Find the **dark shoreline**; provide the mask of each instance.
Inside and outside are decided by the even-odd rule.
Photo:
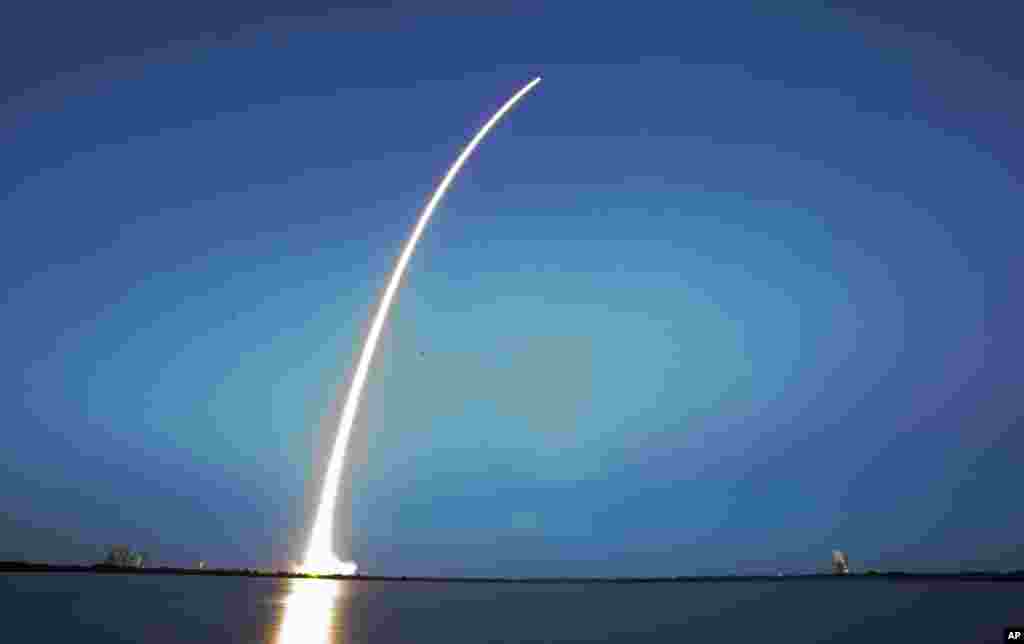
[[[24,562],[0,562],[0,573],[30,573],[63,572],[103,574],[169,575],[219,576],[276,578],[314,578],[338,580],[464,583],[569,584],[626,583],[696,583],[719,582],[773,582],[803,580],[850,580],[881,579],[893,581],[983,581],[1024,582],[1024,570],[1001,572],[920,573],[892,572],[872,572],[842,575],[823,573],[799,574],[778,576],[764,575],[687,576],[667,577],[425,577],[418,576],[334,575],[311,575],[282,571],[264,571],[248,569],[199,569],[160,567],[148,568],[135,568],[106,565],[58,565]]]

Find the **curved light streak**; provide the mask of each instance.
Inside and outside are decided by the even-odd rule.
[[[345,460],[347,446],[358,409],[369,368],[392,303],[415,248],[436,207],[450,186],[458,172],[487,134],[510,109],[540,82],[542,78],[536,77],[510,98],[481,128],[458,156],[427,203],[399,257],[387,285],[363,346],[341,414],[337,436],[329,462],[304,562],[299,568],[300,573],[353,575],[358,567],[354,562],[341,561],[334,553],[332,543],[334,518],[340,480]]]

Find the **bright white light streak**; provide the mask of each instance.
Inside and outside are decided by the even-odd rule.
[[[284,614],[277,633],[276,644],[331,644],[336,641],[343,626],[340,622],[341,612],[336,604],[341,593],[341,582],[326,580],[294,579],[290,581],[290,592],[284,600]]]
[[[510,109],[540,82],[538,76],[512,96],[482,127],[466,146],[449,169],[422,212],[397,262],[386,288],[362,349],[342,411],[335,442],[328,465],[305,559],[299,571],[324,574],[355,574],[356,563],[341,561],[333,552],[333,526],[340,479],[343,470],[348,442],[358,409],[369,368],[392,303],[408,264],[419,240],[436,207],[450,186],[458,172],[486,135]]]

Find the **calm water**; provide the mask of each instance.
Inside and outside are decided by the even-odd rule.
[[[1004,625],[1024,623],[1024,584],[983,582],[898,582],[879,580],[702,583],[698,584],[549,585],[412,583],[82,574],[0,574],[0,641],[9,642],[260,642],[283,644],[398,642],[450,644],[493,642],[791,642],[1001,642]]]

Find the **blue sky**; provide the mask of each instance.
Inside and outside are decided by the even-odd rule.
[[[545,79],[486,140],[443,201],[411,266],[371,376],[355,442],[339,546],[370,572],[398,574],[676,574],[820,569],[834,547],[849,549],[853,563],[892,568],[1024,567],[1021,514],[1008,512],[1019,471],[1022,312],[1014,276],[1021,273],[1022,59],[1006,14],[936,9],[924,15],[897,6],[851,9],[732,4],[706,9],[637,4],[615,9],[499,5],[487,11],[450,4],[438,10],[293,8],[290,16],[261,5],[143,9],[115,3],[93,9],[43,2],[3,26],[4,58],[22,61],[3,81],[0,110],[2,243],[0,311],[7,333],[2,389],[8,439],[0,457],[1,557],[91,561],[110,543],[131,542],[163,562],[283,567],[302,550],[330,418],[383,281],[428,194],[468,138],[507,97],[536,74]]]

